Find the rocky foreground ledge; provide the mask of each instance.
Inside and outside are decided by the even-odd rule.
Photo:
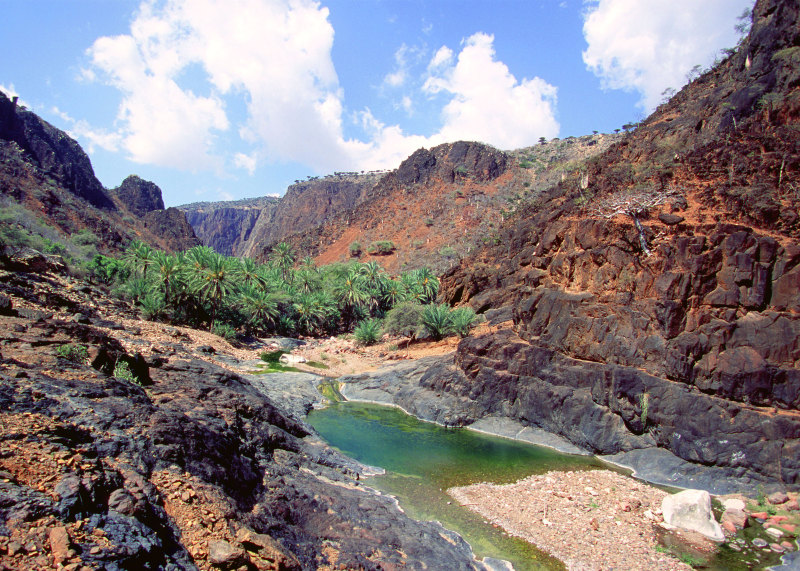
[[[434,523],[414,521],[403,514],[393,499],[365,488],[358,480],[354,463],[309,437],[311,429],[264,393],[264,389],[212,361],[224,362],[223,350],[242,358],[221,339],[203,345],[196,331],[134,320],[99,291],[57,274],[0,271],[0,500],[0,569],[62,568],[68,571],[98,569],[482,569],[463,540]],[[127,363],[130,374],[120,373],[119,363]]]

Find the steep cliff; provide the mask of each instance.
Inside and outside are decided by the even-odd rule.
[[[380,264],[393,272],[425,266],[440,272],[452,266],[463,256],[477,247],[495,240],[500,223],[518,203],[559,178],[567,165],[585,160],[602,152],[619,137],[612,135],[597,135],[555,141],[511,153],[503,152],[481,143],[459,142],[440,145],[431,149],[418,149],[395,170],[384,175],[368,192],[355,208],[335,212],[319,225],[283,237],[304,253],[314,255],[320,264],[346,260],[357,250],[362,261],[378,256]],[[392,253],[370,252],[368,247],[375,242],[392,242]]]
[[[100,182],[95,176],[90,160],[77,142],[33,113],[22,108],[0,92],[0,139],[14,142],[29,155],[37,167],[54,178],[66,189],[97,207],[104,209],[114,209],[113,203]]]
[[[252,233],[242,249],[242,255],[257,258],[262,257],[274,244],[283,240],[290,235],[310,229],[327,222],[330,218],[342,213],[350,211],[363,202],[380,177],[378,173],[357,174],[353,173],[337,173],[330,176],[298,182],[288,188],[286,193],[276,208],[262,210],[253,228]]]
[[[497,334],[465,339],[459,347],[453,372],[427,379],[431,387],[471,399],[486,414],[503,414],[527,424],[552,430],[591,450],[609,455],[657,446],[686,461],[715,466],[762,481],[800,487],[800,248],[797,244],[800,171],[800,132],[796,129],[800,108],[797,68],[783,63],[800,53],[800,29],[797,4],[763,0],[755,5],[752,31],[733,56],[694,82],[606,153],[515,213],[502,229],[497,243],[467,259],[443,277],[443,298],[453,304],[468,303],[502,326]],[[611,198],[624,199],[631,188],[658,197],[661,206],[615,215],[602,207]]]
[[[102,253],[117,254],[135,237],[160,248],[171,251],[186,249],[200,243],[183,215],[173,208],[165,211],[161,190],[157,185],[134,176],[129,177],[117,188],[107,192],[96,178],[89,159],[77,142],[33,113],[20,107],[0,92],[0,196],[3,206],[15,208],[16,215],[1,223],[7,226],[16,226],[3,236],[11,236],[21,228],[23,232],[45,233],[48,240],[68,243],[71,236],[88,231],[96,237],[90,239]]]
[[[203,202],[184,205],[177,207],[185,213],[186,218],[203,244],[212,248],[222,254],[230,256],[241,256],[244,249],[249,240],[256,222],[263,211],[274,211],[278,206],[280,199],[276,197],[263,197],[236,201],[214,202]],[[269,218],[272,214],[264,214]]]

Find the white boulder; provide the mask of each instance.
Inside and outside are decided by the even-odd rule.
[[[711,510],[711,499],[709,493],[703,490],[693,490],[689,489],[666,497],[662,501],[662,509],[664,520],[667,524],[680,528],[697,532],[715,541],[720,542],[724,541],[725,537],[720,525],[715,519]]]
[[[279,361],[288,365],[301,363],[305,363],[306,359],[302,356],[285,353],[280,356]]]

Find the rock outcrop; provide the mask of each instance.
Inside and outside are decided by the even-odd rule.
[[[164,204],[161,190],[155,183],[142,179],[136,175],[130,175],[123,181],[121,185],[111,191],[112,196],[116,198],[127,210],[139,217],[143,217],[148,213],[157,210],[164,210],[165,206]]]
[[[402,513],[393,499],[359,485],[357,465],[310,437],[312,429],[265,393],[266,388],[217,365],[196,358],[176,329],[170,343],[144,357],[128,350],[152,344],[132,321],[120,322],[119,302],[109,303],[95,287],[80,286],[64,276],[0,271],[0,290],[12,301],[0,319],[0,563],[6,569],[92,566],[111,569],[206,569],[219,568],[280,569],[342,568],[375,570],[389,568],[483,569],[462,539],[433,522],[416,522]],[[81,312],[81,320],[64,319],[64,310]]]
[[[66,243],[73,234],[88,231],[97,236],[99,252],[107,254],[118,254],[134,238],[143,240],[154,246],[169,251],[184,250],[200,243],[181,212],[174,209],[165,210],[161,189],[153,183],[134,176],[128,177],[121,186],[107,192],[95,176],[88,156],[74,139],[0,93],[0,193],[3,199],[15,203],[28,212],[26,216],[57,229]],[[48,235],[48,239],[60,241],[59,237]]]
[[[89,158],[76,141],[35,114],[18,106],[16,100],[11,100],[4,94],[0,92],[0,138],[14,142],[35,161],[38,167],[61,183],[69,191],[101,209],[113,209],[114,205],[100,181],[96,178]]]
[[[484,411],[559,433],[578,445],[603,454],[637,455],[654,445],[682,459],[775,486],[800,487],[800,257],[794,213],[800,199],[785,192],[784,185],[797,185],[800,167],[796,150],[800,137],[794,127],[800,114],[800,89],[782,60],[797,53],[800,38],[797,6],[771,0],[756,3],[752,33],[733,56],[697,80],[605,154],[516,213],[501,230],[497,244],[468,259],[443,277],[442,298],[452,304],[468,304],[497,323],[509,320],[499,333],[466,339],[459,345],[453,370],[427,382],[430,389],[479,403]],[[679,191],[662,206],[652,210],[640,233],[630,216],[600,217],[591,207],[602,197],[642,183],[658,192]],[[642,251],[642,238],[653,254]]]

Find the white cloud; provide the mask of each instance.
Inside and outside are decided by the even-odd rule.
[[[256,170],[257,164],[257,160],[256,153],[251,153],[250,155],[242,153],[236,153],[234,156],[234,165],[245,170],[252,176]]]
[[[517,80],[504,63],[496,60],[493,44],[493,36],[481,33],[477,33],[467,39],[454,65],[452,55],[443,49],[439,50],[431,61],[432,74],[425,83],[424,90],[431,94],[446,93],[453,96],[443,109],[444,124],[436,137],[442,140],[472,139],[490,143],[501,148],[514,148],[530,144],[542,136],[549,138],[558,135],[559,125],[555,118],[557,89],[540,78]]]
[[[452,50],[446,46],[442,46],[436,53],[429,63],[428,69],[432,71],[436,69],[445,65],[450,65],[452,61],[454,55]]]
[[[133,161],[185,170],[222,170],[227,164],[253,174],[260,162],[298,162],[321,172],[394,167],[417,148],[459,139],[479,140],[505,149],[530,144],[541,136],[554,137],[559,128],[555,118],[556,89],[539,78],[517,80],[505,64],[495,58],[492,35],[476,34],[464,41],[460,54],[443,45],[429,60],[421,48],[402,46],[395,52],[395,70],[385,78],[385,85],[404,88],[399,106],[410,115],[414,108],[414,97],[438,95],[443,104],[440,130],[426,136],[406,133],[399,125],[386,125],[367,109],[356,113],[345,109],[344,97],[331,56],[334,34],[327,9],[314,0],[143,0],[127,35],[98,38],[88,51],[90,65],[81,73],[84,80],[99,81],[118,89],[122,97],[113,134],[94,130],[75,120],[72,128],[100,147],[124,150]],[[365,134],[364,140],[345,137],[343,123],[356,115]],[[409,81],[412,69],[427,64],[425,86]],[[231,111],[241,101],[247,109],[241,120]],[[225,132],[225,149],[219,138]]]
[[[648,0],[594,0],[586,14],[583,31],[588,47],[583,53],[583,59],[588,68],[601,79],[604,88],[634,90],[641,94],[640,105],[649,112],[660,103],[663,91],[668,88],[680,89],[686,82],[686,75],[694,65],[708,66],[714,59],[715,55],[721,48],[734,46],[738,38],[734,28],[737,16],[746,8],[752,7],[753,0]]]
[[[121,137],[118,133],[100,129],[94,129],[86,120],[76,120],[67,113],[56,107],[52,107],[51,112],[66,122],[69,126],[67,129],[68,134],[75,139],[82,139],[86,144],[88,153],[93,154],[98,147],[115,153],[119,148],[121,141]]]
[[[402,44],[395,53],[394,57],[396,65],[395,70],[388,74],[384,78],[384,84],[394,88],[402,86],[406,81],[408,77],[409,55],[410,49],[406,44]]]

